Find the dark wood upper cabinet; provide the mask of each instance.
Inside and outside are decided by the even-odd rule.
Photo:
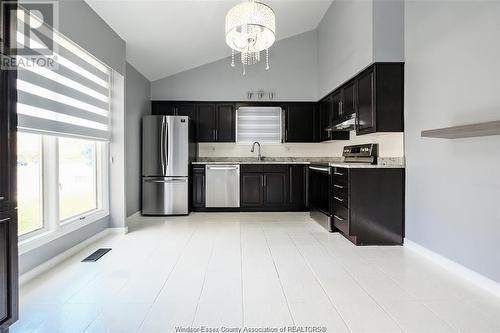
[[[285,117],[285,142],[318,142],[316,133],[318,132],[315,127],[316,113],[316,103],[289,103],[285,108],[284,113]]]
[[[172,102],[168,101],[152,101],[152,114],[155,115],[167,115],[172,116],[176,115],[176,107],[175,109],[176,104]]]
[[[356,90],[356,82],[354,81],[345,85],[342,91],[341,114],[343,116],[349,115],[355,113],[356,111],[356,98],[355,94]]]
[[[404,130],[404,64],[400,63],[380,63],[372,66],[360,74],[357,79],[357,126],[356,130],[358,135],[379,132],[400,132]]]
[[[216,134],[215,141],[220,142],[235,142],[235,105],[233,104],[217,104],[216,121]]]
[[[186,103],[184,104],[177,104],[175,107],[176,111],[176,115],[181,116],[187,116],[192,120],[196,120],[197,117],[197,113],[196,104],[190,104]]]
[[[216,141],[216,111],[215,104],[208,103],[206,104],[199,104],[197,111],[197,142],[212,142]]]
[[[358,86],[357,99],[358,103],[357,116],[357,127],[356,129],[358,134],[370,133],[375,131],[375,111],[374,88],[374,76],[375,74],[373,68],[361,75],[358,79]]]
[[[325,129],[330,126],[332,118],[332,98],[333,97],[329,96],[321,101],[320,100],[319,106],[320,110],[319,111],[319,141],[326,141],[331,139],[331,132],[326,131]]]
[[[342,114],[341,112],[342,102],[342,92],[343,91],[339,90],[335,92],[334,92],[331,99],[331,110],[332,114],[331,116],[332,122],[333,122],[341,118]]]

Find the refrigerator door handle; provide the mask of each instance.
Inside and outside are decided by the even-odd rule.
[[[173,178],[169,179],[145,179],[144,182],[149,183],[183,183],[187,182],[187,179],[185,178]]]
[[[166,151],[164,151],[165,161],[165,175],[167,172],[167,170],[169,162],[169,144],[171,144],[169,136],[169,123],[167,120],[165,123],[165,138],[166,144],[164,144],[164,148],[162,148]]]
[[[160,157],[163,175],[164,174],[166,173],[165,162],[164,150],[164,146],[165,132],[164,134],[165,128],[165,117],[162,117],[161,129],[160,138]]]

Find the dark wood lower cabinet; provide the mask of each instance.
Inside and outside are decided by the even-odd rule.
[[[229,211],[306,211],[308,206],[307,183],[307,165],[267,164],[242,164],[240,167],[240,209],[236,208],[227,209]],[[213,211],[215,210],[205,208],[205,180],[204,165],[193,165],[192,170],[192,206],[194,211]],[[225,209],[217,209],[224,212]]]
[[[262,173],[241,173],[240,178],[240,208],[255,208],[262,207],[264,202],[263,197],[263,191],[264,177]]]
[[[403,243],[404,233],[404,169],[392,168],[353,168],[349,169],[339,168],[334,168],[331,194],[332,210],[331,215],[333,225],[347,238],[357,245],[399,245]]]
[[[18,254],[17,245],[17,217],[16,210],[0,213],[0,332],[4,331],[13,323],[18,319],[18,262],[17,258]]]
[[[205,208],[205,165],[198,165],[192,168],[192,188],[191,192],[192,198],[192,205],[193,209],[201,208]]]
[[[287,195],[286,197],[287,189],[287,173],[263,173],[264,185],[264,207],[287,207]]]

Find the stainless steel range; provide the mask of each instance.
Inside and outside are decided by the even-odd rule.
[[[332,198],[335,198],[333,187],[338,186],[333,183],[333,178],[341,174],[335,174],[330,163],[320,163],[309,165],[309,195],[310,217],[321,225],[330,232],[336,230],[332,222],[333,209]],[[345,146],[343,150],[344,161],[332,163],[336,166],[345,167],[352,167],[352,164],[377,164],[378,144],[363,144],[357,145]]]
[[[343,150],[344,163],[356,163],[373,164],[377,164],[378,144],[363,144],[357,145],[345,146]]]

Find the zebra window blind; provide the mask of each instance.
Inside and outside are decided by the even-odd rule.
[[[282,109],[279,107],[240,107],[237,111],[237,142],[246,143],[257,141],[261,143],[281,143],[282,139]]]
[[[54,49],[53,58],[55,65],[43,67],[38,66],[19,66],[18,71],[18,77],[17,81],[18,97],[17,109],[18,115],[18,128],[22,130],[43,134],[91,139],[105,141],[110,141],[110,101],[111,69],[99,61],[89,53],[51,27],[43,24],[40,32],[54,41]],[[22,30],[24,15],[18,15],[18,47],[23,47],[27,37]],[[29,38],[29,47],[36,47],[41,43]],[[28,61],[21,55],[17,55],[19,61]],[[38,20],[35,16],[31,15],[30,20]]]

